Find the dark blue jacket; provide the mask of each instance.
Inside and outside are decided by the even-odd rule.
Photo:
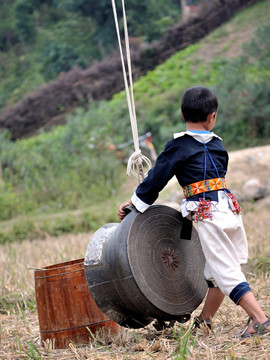
[[[153,204],[158,197],[159,192],[163,189],[171,178],[175,175],[181,187],[206,179],[210,179],[220,177],[225,177],[228,165],[228,154],[224,148],[221,141],[218,137],[213,137],[210,141],[206,143],[207,148],[210,153],[216,168],[216,170],[207,154],[206,159],[206,175],[204,179],[205,153],[205,149],[204,144],[198,141],[189,135],[185,135],[169,141],[166,145],[163,151],[158,157],[155,165],[148,173],[148,175],[138,187],[136,193],[138,198],[147,204]],[[205,192],[205,198],[214,201],[218,201],[217,191]],[[186,200],[191,201],[198,200],[203,194],[199,194],[190,197]],[[219,176],[216,173],[217,168]]]

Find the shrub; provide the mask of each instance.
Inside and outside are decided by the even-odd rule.
[[[76,65],[83,67],[85,65],[81,60],[78,54],[75,53],[73,47],[66,43],[58,41],[52,41],[44,40],[42,45],[43,51],[40,57],[43,65],[43,71],[48,79],[52,79],[58,76],[62,72],[66,72]]]
[[[34,13],[35,8],[33,2],[35,1],[31,0],[20,0],[16,2],[15,7],[15,27],[18,33],[18,35],[24,43],[32,43],[35,41],[36,37],[36,31],[34,19],[33,15]]]

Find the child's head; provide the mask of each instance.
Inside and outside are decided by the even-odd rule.
[[[217,98],[213,92],[209,89],[205,87],[197,86],[196,87],[192,87],[186,90],[183,96],[182,101],[181,108],[182,114],[184,121],[189,122],[197,123],[198,122],[203,122],[207,121],[208,114],[216,113],[218,108],[218,102]]]

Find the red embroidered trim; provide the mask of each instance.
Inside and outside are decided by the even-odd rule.
[[[233,194],[231,193],[227,193],[226,195],[230,198],[234,207],[234,209],[232,211],[236,214],[242,213],[241,212],[241,208],[237,200]]]
[[[213,220],[212,209],[212,205],[210,200],[206,200],[205,198],[200,198],[198,208],[196,213],[194,216],[194,220],[197,222],[207,218],[211,220]]]

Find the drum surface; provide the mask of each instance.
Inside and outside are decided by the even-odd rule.
[[[129,261],[132,273],[140,289],[148,300],[159,309],[173,315],[177,315],[193,311],[201,302],[206,290],[206,283],[204,278],[203,271],[205,261],[196,230],[193,229],[191,240],[180,239],[180,234],[182,226],[182,217],[179,212],[169,207],[161,206],[153,206],[144,213],[137,216],[131,226],[127,242],[127,248]]]

